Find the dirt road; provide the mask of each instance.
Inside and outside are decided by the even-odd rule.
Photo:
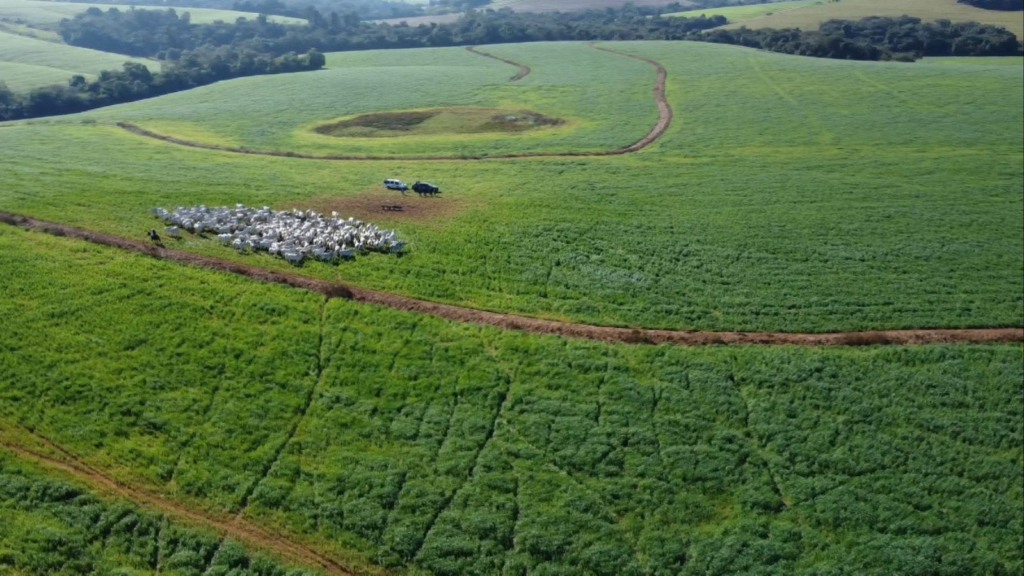
[[[295,274],[272,271],[257,267],[157,246],[148,241],[128,239],[0,211],[0,222],[39,232],[79,239],[192,266],[233,273],[263,282],[281,284],[315,292],[334,298],[339,298],[434,316],[445,319],[526,332],[600,341],[651,344],[669,344],[687,346],[747,344],[819,346],[901,345],[955,343],[991,343],[1024,342],[1024,328],[935,329],[821,333],[679,331],[612,327],[555,321],[480,310],[428,301],[400,295],[364,289]]]

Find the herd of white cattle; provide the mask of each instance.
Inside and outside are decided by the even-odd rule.
[[[335,211],[329,217],[310,210],[275,211],[265,206],[257,209],[238,204],[234,207],[178,207],[172,211],[156,207],[151,212],[167,225],[166,234],[179,239],[183,230],[196,234],[216,234],[221,243],[242,252],[265,251],[282,258],[298,266],[307,258],[328,262],[351,259],[358,254],[368,252],[399,253],[405,244],[398,241],[394,230],[383,230],[372,224],[350,218],[342,220]]]

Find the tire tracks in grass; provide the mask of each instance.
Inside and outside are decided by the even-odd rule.
[[[9,437],[0,436],[0,448],[18,457],[49,469],[62,472],[98,491],[116,496],[194,526],[201,526],[214,530],[223,538],[230,538],[244,544],[253,550],[264,551],[293,563],[315,568],[333,576],[359,576],[358,572],[323,554],[303,544],[271,531],[257,524],[238,518],[228,519],[215,516],[207,512],[200,511],[140,487],[127,484],[115,479],[107,473],[88,464],[67,449],[38,434],[21,429],[44,447],[55,452],[58,456],[47,454],[36,448],[26,446]]]
[[[756,438],[750,427],[751,405],[742,387],[735,379],[733,375],[729,374],[726,379],[733,390],[738,397],[743,410],[743,429],[741,434],[747,441],[760,460],[762,460],[771,483],[772,492],[779,501],[783,510],[788,509],[791,505],[790,499],[785,496],[774,469],[770,460],[766,455],[767,447],[767,442]]]
[[[650,146],[663,136],[672,122],[674,114],[666,96],[667,69],[655,60],[627,53],[590,43],[591,48],[646,63],[655,68],[657,75],[653,91],[654,98],[659,114],[658,120],[648,134],[632,144],[611,150],[599,151],[531,152],[489,155],[467,155],[457,156],[435,155],[424,156],[332,155],[321,155],[287,151],[261,150],[204,143],[179,138],[169,135],[157,133],[128,122],[116,122],[116,126],[135,135],[185,147],[239,154],[328,161],[470,161],[537,158],[544,159],[617,156],[638,152]],[[469,47],[469,51],[482,56],[496,59],[518,67],[521,71],[509,79],[511,83],[520,80],[530,72],[530,68],[523,64],[509,60]]]
[[[490,357],[497,365],[503,385],[488,431],[473,457],[472,463],[463,479],[447,498],[443,500],[428,524],[418,548],[412,556],[413,560],[419,560],[433,531],[437,525],[440,518],[450,508],[464,489],[478,476],[481,463],[481,457],[490,445],[495,436],[499,422],[506,411],[514,379],[500,364],[497,358],[489,352]]]
[[[240,520],[248,509],[253,495],[258,488],[268,477],[294,439],[322,386],[325,360],[324,355],[324,334],[329,298],[325,296],[320,305],[319,311],[317,363],[315,368],[314,379],[294,422],[286,437],[275,450],[273,457],[260,474],[246,491],[242,499],[235,520]]]
[[[501,329],[613,343],[690,346],[727,345],[785,345],[819,347],[838,346],[1024,343],[1024,327],[925,329],[911,329],[810,333],[727,331],[691,331],[600,326],[543,319],[445,304],[386,292],[370,290],[295,274],[269,270],[260,267],[168,248],[146,241],[130,239],[0,211],[0,222],[27,230],[86,241],[199,268],[232,273],[265,283],[285,285],[321,294],[328,299],[337,298],[398,310],[428,315],[456,322],[490,326]]]
[[[490,53],[481,50],[474,46],[467,46],[466,50],[472,53],[485,57],[497,60],[516,67],[518,70],[516,74],[509,78],[508,82],[516,82],[528,76],[531,72],[531,68],[524,64],[500,57]]]

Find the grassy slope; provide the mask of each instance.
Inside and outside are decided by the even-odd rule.
[[[81,243],[0,227],[0,265],[8,277],[0,312],[6,321],[0,344],[0,421],[32,427],[122,477],[217,511],[238,512],[305,535],[338,553],[436,574],[732,574],[766,570],[777,573],[933,572],[951,568],[1019,571],[1022,492],[1021,350],[1019,346],[860,349],[731,348],[687,349],[604,345],[497,331],[339,301],[326,304],[303,292],[151,260]]]
[[[11,168],[0,174],[0,208],[123,234],[136,235],[151,227],[150,207],[196,204],[266,204],[288,209],[310,198],[345,197],[379,189],[383,177],[435,180],[464,211],[438,222],[389,221],[413,247],[406,259],[368,258],[340,267],[306,266],[305,273],[472,306],[619,325],[790,331],[947,326],[1022,325],[1024,227],[1021,190],[1024,113],[1020,66],[940,61],[906,65],[805,59],[723,46],[682,43],[635,43],[616,46],[656,58],[669,68],[669,94],[678,115],[666,137],[651,150],[632,156],[473,163],[400,161],[340,163],[251,157],[187,149],[142,139],[84,118],[146,120],[165,126],[192,106],[211,119],[213,110],[248,107],[271,98],[246,90],[246,99],[226,98],[243,83],[227,82],[217,88],[71,117],[0,129]],[[522,100],[543,113],[585,106],[575,85],[566,86],[537,68],[533,86],[487,85],[477,93],[497,93],[514,105],[515,89],[526,93]],[[349,73],[386,85],[395,83],[392,55],[361,53],[365,67]],[[272,126],[299,125],[322,105],[319,97],[307,106],[282,107],[262,116]],[[212,242],[188,239],[183,247],[282,268],[287,265],[265,257],[239,257]],[[580,54],[600,54],[580,46],[549,45],[546,62],[557,62],[563,47],[567,66]],[[367,110],[377,108],[381,90],[354,93],[346,106]],[[255,79],[266,91],[312,81],[292,76]],[[455,50],[452,61],[475,73],[490,61]],[[237,140],[281,137],[248,120],[253,132],[236,129]],[[224,138],[220,134],[189,126],[185,137]],[[488,78],[495,83],[512,68],[500,66]],[[515,57],[530,53],[503,47],[494,51]],[[62,156],[60,168],[41,159]],[[634,114],[651,114],[648,102]]]
[[[737,6],[725,6],[714,8],[705,8],[667,14],[667,16],[694,18],[703,15],[709,18],[716,15],[726,16],[730,24],[738,24],[776,13],[797,9],[818,4],[824,4],[826,0],[789,0],[787,1],[775,2]]]
[[[17,20],[36,26],[55,24],[64,18],[71,18],[93,5],[102,9],[116,8],[120,10],[129,10],[129,6],[118,6],[99,3],[85,3],[57,2],[34,0],[0,0],[0,19]],[[199,8],[186,8],[178,7],[174,9],[180,14],[186,12],[190,14],[192,22],[197,24],[210,23],[219,20],[230,23],[241,17],[253,19],[258,14],[236,11]],[[284,23],[304,23],[304,20],[280,16],[270,16],[272,20]],[[169,6],[135,5],[136,9],[146,9],[167,10]]]
[[[37,87],[56,84],[63,84],[67,82],[70,76],[66,70],[42,66],[8,62],[0,62],[0,80],[10,89],[15,92],[26,92]]]
[[[17,91],[26,91],[32,88],[53,84],[65,84],[74,74],[81,74],[88,77],[95,77],[101,70],[119,70],[125,61],[132,61],[144,64],[154,71],[159,70],[159,66],[156,62],[55,43],[19,35],[0,32],[0,80],[4,80],[11,89]]]
[[[386,155],[484,155],[526,151],[607,150],[642,139],[657,119],[657,110],[649,94],[656,74],[649,65],[577,44],[538,44],[494,47],[494,53],[532,65],[535,72],[515,85],[506,82],[516,68],[459,48],[338,53],[329,55],[328,71],[290,75],[286,81],[276,77],[249,78],[215,85],[154,100],[92,113],[87,116],[101,120],[124,119],[174,135],[195,125],[212,134],[192,138],[207,143],[248,147],[259,150],[287,150],[321,154]],[[449,106],[525,108],[567,120],[566,126],[520,134],[490,134],[446,136],[415,135],[391,139],[363,138],[338,138],[312,133],[315,124],[368,112]],[[618,79],[629,88],[617,84],[614,90],[592,89],[610,76]],[[240,90],[250,95],[242,100],[234,97]]]
[[[1004,27],[1015,34],[1020,38],[1024,38],[1024,19],[1021,12],[983,10],[951,0],[843,0],[839,2],[815,3],[799,9],[782,11],[753,20],[736,22],[726,27],[746,26],[752,28],[774,28],[797,27],[805,29],[816,29],[820,23],[830,19],[858,19],[869,16],[884,16],[895,17],[906,15],[918,17],[924,20],[949,19],[955,22],[972,21]]]

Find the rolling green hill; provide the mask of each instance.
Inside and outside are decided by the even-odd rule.
[[[855,349],[748,347],[695,349],[601,344],[506,332],[340,301],[53,237],[0,227],[0,266],[10,274],[0,311],[9,322],[0,339],[5,350],[0,419],[33,429],[129,486],[139,486],[210,514],[260,523],[358,567],[368,563],[418,574],[552,573],[565,575],[925,572],[947,569],[1015,573],[1024,563],[1018,548],[1022,486],[1020,381],[1023,376],[1020,346],[964,346]]]
[[[45,41],[24,36],[0,32],[0,78],[14,91],[26,91],[32,88],[53,84],[66,84],[72,75],[79,74],[89,77],[95,77],[101,70],[119,70],[126,61],[142,63],[154,70],[158,70],[160,65],[156,62]]]
[[[346,300],[0,224],[0,516],[20,526],[46,524],[45,536],[0,524],[0,573],[36,574],[45,558],[83,557],[94,566],[148,574],[159,542],[184,542],[181,573],[289,573],[226,543],[219,554],[202,533],[150,538],[156,512],[111,513],[91,499],[61,498],[89,470],[129,493],[153,494],[202,518],[258,529],[311,549],[360,575],[602,575],[1020,573],[1024,487],[1024,408],[1019,401],[1024,352],[1020,344],[844,347],[722,346],[699,348],[621,344],[529,334]],[[488,53],[530,67],[529,75],[511,82],[517,67],[458,48],[331,54],[325,71],[237,80],[87,113],[0,125],[0,210],[140,240],[156,227],[169,248],[257,267],[486,310],[625,327],[788,332],[916,328],[1024,326],[1024,73],[1021,59],[936,59],[907,64],[811,59],[696,42],[623,42],[598,45],[664,65],[673,122],[652,146],[625,156],[574,155],[626,146],[649,132],[657,118],[654,65],[577,43],[487,46]],[[298,268],[265,254],[241,254],[209,235],[173,240],[149,212],[153,207],[238,204],[331,211],[394,229],[409,248],[401,255],[368,254],[334,266],[311,261]],[[522,118],[526,110],[565,122],[506,134],[465,130],[485,109]],[[432,181],[444,191],[435,199],[384,191],[383,178]],[[57,464],[45,475],[23,463],[26,443],[46,437]],[[363,134],[323,135],[315,127],[362,116]],[[260,153],[379,154],[380,160],[320,160]],[[119,121],[171,137],[235,151],[185,146],[129,132]],[[416,159],[412,156],[499,155],[547,151],[544,158]],[[101,519],[113,537],[96,540],[88,529]],[[88,572],[67,562],[64,573]]]
[[[1022,314],[1021,141],[1023,121],[1020,66],[938,63],[912,66],[806,59],[715,45],[626,43],[615,47],[661,61],[669,70],[668,96],[678,115],[664,138],[644,152],[623,157],[433,162],[414,161],[338,162],[262,157],[194,150],[129,134],[112,123],[121,119],[186,139],[250,148],[332,152],[419,154],[611,148],[631,143],[649,130],[655,118],[650,65],[574,44],[493,47],[493,52],[533,65],[534,73],[518,83],[506,81],[513,67],[459,50],[349,54],[331,58],[351,64],[324,72],[248,79],[39,124],[0,129],[7,155],[20,169],[5,172],[0,204],[9,210],[118,233],[150,227],[149,208],[185,204],[268,204],[279,207],[359,204],[389,177],[434,181],[448,194],[442,222],[375,215],[411,240],[411,253],[401,260],[370,259],[342,268],[310,266],[303,273],[475,307],[614,325],[706,329],[814,331],[931,326],[1018,325]],[[573,123],[508,136],[440,135],[337,139],[311,132],[314,125],[348,114],[386,109],[431,108],[450,104],[527,109]],[[54,185],[37,159],[56,154],[66,158]],[[189,249],[236,258],[215,243],[189,239]],[[606,79],[611,72],[629,80],[628,92]],[[91,181],[109,170],[117,176],[98,189]],[[262,265],[283,266],[270,258],[254,257]],[[579,88],[592,80],[598,87],[584,93]],[[430,66],[439,52],[446,64]]]

